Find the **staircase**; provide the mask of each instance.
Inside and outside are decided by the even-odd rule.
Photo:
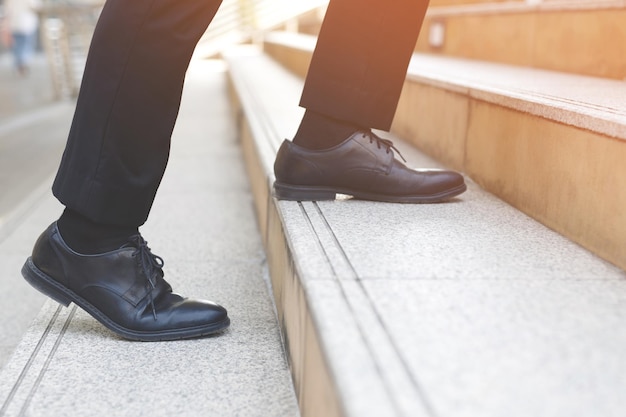
[[[520,1],[443,6],[436,0],[428,13],[407,78],[392,131],[444,163],[466,173],[481,186],[536,219],[622,268],[626,268],[626,215],[621,208],[626,204],[626,150],[626,83],[620,80],[626,77],[625,61],[626,29],[613,17],[626,14],[625,2],[605,1],[577,1],[564,3],[554,0],[541,3]],[[314,40],[291,34],[272,34],[267,40],[266,50],[298,74],[304,76]],[[571,30],[593,40],[596,59],[565,47],[544,46],[555,38],[566,39]],[[538,46],[533,63],[520,57],[526,51],[509,42],[507,32],[522,32]],[[549,18],[568,23],[558,26],[542,23],[544,29],[535,31],[525,19],[530,16],[540,22]],[[443,38],[442,47],[428,47],[428,54],[423,53],[429,37]],[[559,71],[539,57],[544,52],[560,63]],[[595,75],[583,61],[587,59],[596,60]],[[473,49],[455,45],[466,41],[472,39]],[[498,26],[490,21],[506,26],[507,31],[500,31]],[[498,52],[505,49],[516,58]],[[443,35],[435,28],[443,24]],[[481,20],[474,28],[469,22]]]
[[[142,231],[168,263],[166,270],[178,290],[218,300],[231,310],[234,325],[225,335],[196,341],[144,345],[118,340],[77,308],[62,309],[48,300],[0,373],[0,416],[47,415],[124,416],[217,415],[224,416],[433,417],[622,416],[626,405],[626,243],[626,123],[622,25],[626,1],[515,1],[433,0],[406,78],[391,137],[413,167],[452,167],[465,174],[469,191],[446,204],[408,205],[357,201],[345,196],[335,201],[313,202],[277,201],[272,194],[274,156],[283,139],[292,137],[303,111],[297,105],[325,6],[321,1],[283,19],[255,10],[268,2],[225,1],[211,33],[207,32],[196,53],[202,57],[222,52],[229,74],[215,61],[194,61],[188,76],[171,161],[149,222]],[[17,273],[36,236],[59,211],[58,203],[38,186],[25,209],[0,226],[0,249],[6,274]],[[229,10],[237,10],[245,24],[232,26]],[[569,41],[590,52],[577,54]],[[229,96],[231,108],[214,97]],[[192,225],[188,217],[204,219]]]
[[[620,387],[626,386],[626,338],[621,330],[626,316],[626,219],[622,209],[626,201],[626,113],[623,108],[626,86],[618,74],[623,41],[594,31],[617,33],[623,29],[612,24],[613,17],[597,19],[625,12],[624,2],[433,1],[412,60],[391,135],[413,166],[450,166],[465,173],[470,190],[452,203],[432,206],[393,205],[341,199],[333,202],[279,202],[272,197],[273,159],[282,139],[292,137],[303,111],[296,107],[315,42],[314,33],[274,32],[266,35],[261,49],[244,46],[224,54],[229,65],[235,116],[240,122],[243,149],[269,264],[275,298],[303,416],[360,416],[620,416],[626,404]],[[553,49],[560,67],[549,66],[537,51],[534,61],[522,60],[506,34],[525,31],[539,45],[544,36],[567,39],[568,24],[574,21],[586,37],[612,39],[603,43],[606,59],[594,75],[586,72],[583,60],[567,54],[567,47]],[[456,33],[454,27],[468,25],[479,15],[495,24],[476,24],[475,34]],[[477,56],[466,48],[452,49],[467,35],[478,45],[496,44],[492,48],[474,46]],[[567,22],[541,31],[526,19],[546,24],[548,18]],[[511,58],[496,51],[508,47]]]

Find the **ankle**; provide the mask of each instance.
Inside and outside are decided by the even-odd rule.
[[[354,133],[359,130],[363,130],[363,128],[355,124],[350,122],[332,118],[328,116],[308,110],[306,110],[297,132],[293,139],[293,143],[311,150],[327,149],[337,145],[343,142]]]
[[[60,234],[67,245],[75,251],[82,254],[94,254],[106,252],[117,249],[126,243],[131,236],[138,234],[138,226],[109,225],[96,222],[88,218],[73,210],[66,208],[57,222]]]

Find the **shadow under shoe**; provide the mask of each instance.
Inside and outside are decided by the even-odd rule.
[[[310,150],[285,140],[278,151],[274,166],[276,180],[274,184],[275,195],[278,199],[302,201],[335,199],[336,194],[346,194],[358,199],[377,201],[404,203],[433,203],[447,200],[464,192],[467,188],[462,175],[454,171],[437,169],[411,169],[395,158],[393,142],[376,136],[372,131],[360,131],[355,133],[339,145],[323,150]]]
[[[95,255],[83,255],[75,252],[65,244],[55,222],[44,231],[35,244],[32,255],[27,260],[22,269],[23,276],[31,285],[49,297],[66,306],[73,302],[118,335],[131,340],[150,341],[174,340],[206,336],[226,329],[230,323],[226,309],[219,305],[208,301],[186,298],[172,292],[172,288],[163,278],[163,259],[151,253],[147,244],[140,235],[133,236],[127,245],[117,250]]]

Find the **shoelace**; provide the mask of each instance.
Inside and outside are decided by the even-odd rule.
[[[155,309],[153,291],[156,287],[156,276],[162,269],[164,265],[164,260],[160,257],[152,253],[147,244],[148,242],[143,239],[141,235],[135,235],[130,238],[131,242],[136,249],[132,254],[133,257],[138,256],[143,270],[148,282],[149,290],[150,303],[155,321],[157,320],[156,307]]]
[[[382,145],[386,149],[386,153],[392,152],[392,150],[396,152],[404,162],[408,162],[406,160],[397,148],[396,148],[391,140],[384,139],[378,136],[371,131],[365,131],[362,133],[364,138],[369,138],[370,143],[376,142],[378,148],[380,149]]]

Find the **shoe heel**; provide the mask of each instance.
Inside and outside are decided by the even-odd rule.
[[[298,187],[275,182],[274,185],[275,195],[279,200],[300,201],[318,201],[333,200],[337,197],[335,192],[322,189],[317,189],[313,187],[304,187],[302,186]]]
[[[47,278],[47,276],[36,267],[32,261],[32,258],[28,258],[26,262],[22,268],[21,272],[26,281],[37,290],[61,304],[67,308],[72,301],[58,286],[51,282],[50,283],[51,278]]]

